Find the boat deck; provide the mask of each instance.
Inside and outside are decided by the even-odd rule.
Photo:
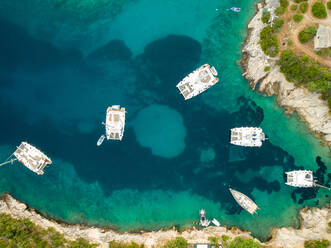
[[[115,105],[111,107],[108,107],[106,117],[106,131],[107,139],[119,140],[123,140],[122,139],[124,133],[125,119],[125,108],[123,107],[121,108],[117,105]]]

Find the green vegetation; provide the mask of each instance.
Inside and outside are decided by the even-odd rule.
[[[304,243],[304,247],[307,248],[327,248],[330,244],[331,243],[327,240],[323,239],[324,240],[315,240],[305,241]]]
[[[288,0],[280,0],[280,6],[284,8],[285,10],[287,8],[289,4]]]
[[[319,2],[315,2],[312,7],[312,12],[315,17],[320,18],[326,18],[327,16],[327,12],[325,7],[323,3]]]
[[[305,43],[312,39],[316,34],[317,32],[317,28],[313,26],[311,26],[303,30],[299,33],[298,37],[301,43]]]
[[[260,34],[260,43],[259,41],[262,51],[263,49],[264,53],[272,57],[274,57],[277,55],[279,50],[278,46],[278,42],[277,37],[274,33],[274,29],[269,26],[265,26],[267,27],[264,27]]]
[[[299,8],[302,13],[306,13],[308,9],[309,5],[308,2],[304,2],[300,4],[299,7]]]
[[[275,12],[277,15],[281,15],[285,13],[286,9],[280,6],[281,7],[276,8]]]
[[[293,16],[293,20],[298,23],[303,19],[303,16],[300,14],[296,14]]]
[[[161,248],[186,248],[186,247],[188,244],[187,240],[182,237],[178,237],[175,239],[171,240],[167,241],[167,243]]]
[[[292,5],[291,5],[290,9],[294,11],[297,10],[298,6],[299,5],[294,4]]]
[[[299,3],[307,1],[308,0],[294,0],[294,2]]]
[[[218,247],[220,242],[220,238],[216,236],[211,236],[209,237],[208,238],[208,239],[211,245],[217,247]]]
[[[265,11],[262,15],[262,18],[261,19],[263,23],[268,23],[270,19],[271,15],[269,11]]]
[[[261,248],[261,245],[257,242],[256,242],[252,239],[247,239],[240,237],[236,237],[235,239],[230,242],[230,243],[225,246],[227,248]]]
[[[265,73],[266,72],[270,70],[270,66],[266,66],[264,69]]]
[[[229,236],[223,234],[221,237],[223,241],[223,242],[227,242],[230,238]]]
[[[283,19],[279,18],[274,18],[273,23],[273,28],[275,32],[279,32],[284,23]]]
[[[289,46],[293,45],[293,41],[292,40],[288,40],[287,46],[288,45]]]
[[[144,245],[139,245],[136,243],[135,242],[127,243],[112,241],[109,244],[109,248],[144,248]]]
[[[283,73],[288,81],[293,82],[298,86],[304,86],[308,89],[313,92],[317,91],[321,93],[324,100],[328,100],[329,107],[331,111],[331,71],[326,68],[322,67],[315,62],[307,56],[300,57],[290,50],[286,50],[281,53],[279,63],[281,72]]]
[[[330,11],[331,9],[331,1],[328,1],[327,3],[327,7]]]
[[[5,214],[0,214],[0,248],[11,247],[23,247],[21,248],[37,247],[44,248],[42,247],[50,248],[54,247],[69,248],[90,248],[97,246],[94,244],[89,244],[86,240],[81,238],[74,241],[69,241],[65,239],[63,235],[57,232],[52,228],[44,229],[34,224],[28,219],[15,219]]]

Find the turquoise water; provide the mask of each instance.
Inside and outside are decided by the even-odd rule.
[[[321,206],[330,200],[329,192],[322,189],[295,189],[284,185],[284,172],[292,169],[305,168],[314,170],[321,183],[327,184],[331,181],[329,151],[307,132],[304,124],[295,116],[286,116],[273,98],[267,98],[250,90],[238,64],[241,57],[241,45],[247,32],[246,25],[255,12],[254,1],[178,0],[157,1],[147,0],[123,1],[121,7],[115,8],[104,1],[80,1],[78,8],[74,0],[70,0],[54,6],[48,1],[28,0],[24,5],[19,1],[0,2],[0,26],[7,35],[0,40],[0,71],[0,112],[2,119],[0,138],[0,160],[6,159],[23,139],[44,150],[54,163],[46,168],[43,176],[36,175],[17,163],[0,168],[0,192],[8,192],[49,216],[66,221],[98,225],[107,225],[120,230],[156,229],[175,225],[181,228],[189,226],[199,218],[198,209],[205,208],[209,219],[216,218],[224,225],[235,225],[249,230],[259,237],[267,238],[273,226],[298,225],[296,211],[304,206]],[[220,83],[202,95],[184,102],[174,85],[186,75],[204,62],[215,65],[220,74]],[[101,123],[104,119],[106,107],[113,104],[123,104],[127,110],[127,124],[123,142],[106,142],[99,148],[95,143],[103,131]],[[269,139],[260,149],[241,148],[229,145],[229,128],[243,125],[255,125],[263,128]],[[228,190],[230,186],[252,197],[260,208],[258,215],[252,216],[240,208],[234,201]],[[239,5],[243,11],[236,14],[225,9]]]

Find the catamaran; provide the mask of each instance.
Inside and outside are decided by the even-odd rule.
[[[238,191],[234,190],[230,188],[231,189],[229,189],[232,195],[236,201],[240,206],[251,214],[253,214],[257,211],[258,207],[254,202],[254,201],[249,198],[249,197],[242,193]]]
[[[106,136],[109,141],[109,139],[116,140],[122,140],[124,132],[125,122],[125,116],[126,112],[124,107],[120,107],[119,105],[114,105],[110,107],[108,107],[106,115],[106,122],[104,123],[106,131]]]
[[[205,227],[209,226],[210,222],[210,221],[206,219],[206,213],[204,209],[202,209],[199,211],[200,217],[200,225]]]
[[[218,74],[215,68],[210,66],[209,64],[205,64],[200,67],[192,72],[188,75],[181,81],[178,83],[176,87],[178,88],[180,92],[183,96],[185,100],[187,100],[200,94],[208,89],[219,81],[217,77],[216,77]]]
[[[38,149],[31,145],[26,142],[22,142],[19,147],[18,146],[16,150],[4,163],[0,164],[0,166],[10,163],[12,163],[17,160],[20,162],[29,169],[37,174],[41,175],[45,173],[44,172],[43,170],[48,164],[52,164],[52,160],[48,157]],[[17,158],[12,158],[12,156],[14,156]]]
[[[249,147],[261,147],[262,145],[262,141],[266,140],[265,134],[264,134],[262,129],[257,127],[238,127],[240,128],[235,128],[231,129],[231,139],[230,143],[235,145]]]
[[[312,171],[308,170],[297,170],[295,171],[285,172],[285,173],[287,176],[287,182],[284,184],[295,187],[302,187],[306,188],[311,187],[321,187],[326,188],[330,190],[330,188],[319,184],[318,185],[316,180],[314,180],[313,173]]]

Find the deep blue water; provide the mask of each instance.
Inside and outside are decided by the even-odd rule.
[[[314,170],[320,183],[329,185],[331,176],[327,169],[330,165],[327,148],[320,146],[318,140],[308,133],[302,123],[294,116],[285,116],[272,98],[267,98],[249,90],[247,81],[242,78],[239,64],[241,43],[246,35],[246,24],[254,12],[254,1],[192,1],[168,1],[157,3],[147,0],[138,0],[127,5],[114,17],[97,16],[98,12],[73,33],[67,33],[65,28],[53,30],[60,20],[53,16],[48,22],[45,13],[35,16],[29,21],[22,17],[16,19],[13,11],[22,8],[19,0],[0,5],[0,27],[5,35],[0,40],[0,114],[2,119],[0,137],[0,158],[6,159],[21,141],[27,141],[43,150],[53,160],[53,164],[46,168],[44,176],[37,176],[18,163],[0,168],[0,192],[9,192],[47,215],[66,221],[112,226],[122,230],[153,229],[175,225],[185,227],[197,220],[199,208],[206,208],[208,218],[217,218],[223,225],[236,225],[248,229],[260,237],[269,236],[272,226],[297,225],[296,210],[306,205],[321,206],[329,200],[328,192],[321,189],[295,189],[284,185],[284,171],[305,168]],[[189,101],[184,101],[175,86],[184,76],[203,63],[214,64],[220,74],[220,83],[204,94]],[[100,147],[96,146],[97,138],[104,132],[102,124],[107,106],[119,103],[127,108],[127,124],[123,142],[107,141]],[[234,147],[229,144],[229,129],[238,126],[261,126],[269,138],[260,149]],[[250,216],[235,203],[228,190],[229,185],[256,200],[261,209],[258,216]],[[243,12],[236,14],[225,10],[233,5],[243,7]],[[55,11],[69,13],[71,5],[60,8]],[[31,6],[26,11],[27,16],[32,7],[34,0],[30,0]],[[47,4],[40,9],[50,11]],[[68,26],[73,24],[68,16]]]

